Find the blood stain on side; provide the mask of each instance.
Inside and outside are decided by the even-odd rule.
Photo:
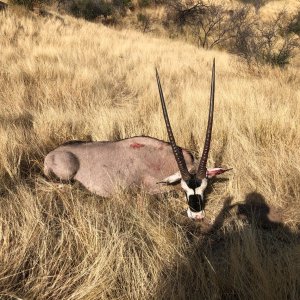
[[[130,147],[134,149],[138,149],[145,146],[144,144],[134,143],[129,145],[131,146]]]

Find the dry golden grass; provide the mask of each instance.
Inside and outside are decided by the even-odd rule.
[[[0,44],[1,48],[0,95],[0,299],[299,299],[299,279],[300,141],[300,90],[299,70],[291,66],[285,70],[266,68],[250,70],[235,57],[222,52],[205,51],[184,43],[149,37],[130,30],[116,31],[101,26],[66,17],[64,22],[9,11],[0,15]],[[168,197],[150,197],[141,192],[136,195],[126,191],[110,199],[103,199],[91,194],[76,184],[60,186],[45,179],[42,174],[43,157],[56,146],[69,139],[113,140],[143,134],[167,140],[155,79],[154,66],[159,68],[174,132],[179,144],[196,152],[201,151],[207,115],[212,57],[216,58],[217,71],[215,120],[209,166],[220,165],[233,167],[234,171],[222,180],[214,182],[207,196],[207,217],[203,225],[187,220],[182,192],[171,193]],[[245,211],[243,220],[238,214],[255,202],[261,203],[260,218],[254,210],[252,219]],[[271,207],[270,220],[267,219],[267,206]],[[238,205],[229,210],[229,203]]]

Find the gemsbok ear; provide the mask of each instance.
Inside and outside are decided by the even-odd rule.
[[[232,170],[233,168],[226,169],[222,168],[210,168],[212,169],[207,169],[206,174],[207,178],[213,178],[214,176],[219,175],[225,172]]]

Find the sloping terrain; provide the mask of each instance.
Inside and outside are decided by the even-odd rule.
[[[236,58],[223,52],[202,50],[182,42],[150,37],[131,30],[116,31],[100,25],[70,18],[43,18],[21,11],[10,10],[0,13],[0,104],[0,298],[7,299],[269,299],[297,299],[299,292],[299,278],[300,144],[300,89],[299,70],[292,65],[284,70],[269,67],[251,68]],[[148,135],[167,140],[155,78],[155,66],[159,69],[174,133],[178,144],[198,153],[202,150],[207,117],[212,58],[216,57],[216,101],[212,148],[209,159],[209,166],[233,166],[233,171],[212,184],[207,194],[206,222],[196,223],[187,219],[184,193],[176,191],[166,196],[155,197],[123,191],[109,200],[97,197],[78,185],[59,185],[44,178],[42,171],[44,156],[62,142],[72,139],[115,140],[136,135]]]

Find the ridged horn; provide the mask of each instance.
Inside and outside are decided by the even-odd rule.
[[[170,123],[167,111],[163,93],[162,89],[158,72],[157,68],[156,70],[156,76],[160,97],[162,108],[164,118],[169,138],[169,139],[173,152],[175,158],[179,169],[183,180],[186,181],[190,179],[191,175],[188,170],[184,158],[182,151],[182,149],[177,146],[175,140]]]
[[[201,180],[205,178],[206,176],[207,166],[206,168],[210,146],[212,131],[213,120],[214,104],[215,84],[215,59],[213,59],[212,76],[211,82],[210,103],[208,121],[206,133],[206,135],[204,147],[199,165],[197,173],[197,178],[201,179]]]

